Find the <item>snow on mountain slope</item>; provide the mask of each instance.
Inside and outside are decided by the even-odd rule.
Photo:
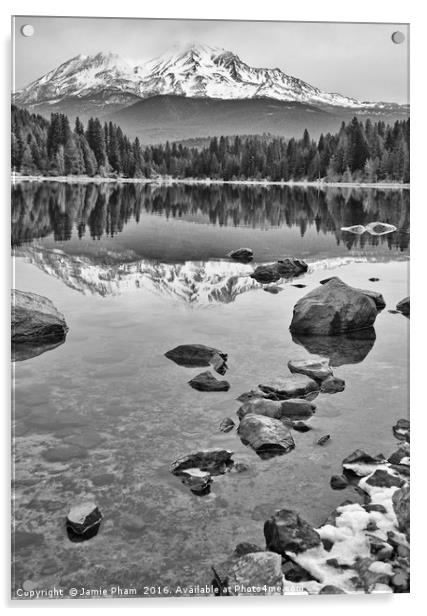
[[[30,84],[15,94],[14,102],[19,105],[35,107],[40,104],[54,104],[64,99],[79,99],[102,98],[105,103],[115,104],[119,101],[123,106],[138,99],[142,99],[158,95],[175,95],[194,98],[237,99],[260,98],[270,98],[278,100],[354,108],[365,108],[382,107],[384,103],[368,103],[334,93],[327,93],[299,79],[287,75],[280,69],[255,68],[248,65],[232,52],[203,45],[191,45],[184,48],[174,49],[155,59],[144,63],[136,63],[112,53],[101,53],[91,56],[78,55]]]

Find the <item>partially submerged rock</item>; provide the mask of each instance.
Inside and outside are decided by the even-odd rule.
[[[207,472],[213,475],[218,475],[223,474],[233,466],[233,462],[232,458],[233,452],[224,449],[216,448],[217,449],[204,450],[189,454],[181,457],[171,464],[171,472],[176,475],[178,475],[183,471],[190,469],[198,468],[199,470]]]
[[[311,548],[321,545],[321,539],[318,533],[304,520],[294,511],[286,509],[278,510],[264,525],[264,532],[267,549],[271,551],[286,556],[287,552],[295,553],[299,553]]]
[[[282,278],[292,278],[300,275],[308,270],[308,266],[304,261],[291,257],[285,258],[274,263],[259,265],[250,276],[262,284],[266,284],[274,282]]]
[[[345,387],[345,382],[344,380],[334,376],[330,376],[322,382],[320,391],[323,393],[328,393],[332,394],[344,391]]]
[[[344,476],[340,475],[333,475],[330,480],[330,485],[332,489],[336,490],[340,490],[344,489],[348,486],[348,482],[346,478]]]
[[[292,333],[303,334],[313,334],[327,336],[368,328],[372,326],[377,316],[377,309],[374,300],[359,290],[352,287],[335,277],[301,298],[295,305],[290,329]]]
[[[219,374],[225,374],[227,367],[226,363],[227,361],[228,355],[214,348],[199,344],[189,344],[185,345],[180,345],[165,353],[166,357],[181,366],[188,367],[202,367],[211,365]]]
[[[236,556],[221,564],[213,569],[215,577],[213,583],[216,595],[230,595],[234,596],[255,595],[279,595],[283,594],[283,578],[281,566],[282,560],[280,556],[272,552],[264,551],[254,551],[239,557]]]
[[[11,329],[12,357],[13,361],[21,361],[41,354],[62,344],[65,340],[68,329],[65,318],[48,298],[36,294],[12,289],[11,294],[12,309],[11,314]]]
[[[287,453],[295,447],[295,444],[289,428],[284,425],[280,420],[258,415],[249,414],[241,420],[238,430],[238,433],[243,443],[251,446],[259,455],[266,454],[266,458],[270,454],[274,455]]]
[[[404,533],[409,540],[410,534],[410,489],[408,484],[395,491],[392,498],[393,508],[397,518],[399,526],[399,530]]]
[[[182,483],[189,487],[191,491],[195,494],[200,496],[208,494],[210,491],[210,486],[212,482],[212,477],[209,472],[203,471],[197,468],[191,468],[189,469],[181,470],[179,474],[181,479]]]
[[[234,422],[231,418],[227,417],[220,422],[220,423],[219,427],[220,431],[227,433],[231,431],[235,426]]]
[[[328,358],[319,357],[319,358],[295,360],[290,360],[288,363],[289,372],[303,374],[315,380],[322,381],[333,374],[331,367],[330,367]]]
[[[277,419],[290,418],[308,418],[314,413],[316,406],[310,402],[302,399],[279,401],[260,398],[256,398],[246,402],[238,409],[237,414],[240,420],[249,414],[255,414],[269,417]]]
[[[329,434],[325,435],[324,435],[317,440],[317,444],[321,446],[322,446],[329,442],[331,437],[330,436]]]
[[[305,422],[301,421],[294,421],[292,427],[293,429],[299,432],[304,433],[309,431],[312,430],[312,427],[306,424]]]
[[[273,284],[268,284],[270,285],[265,285],[263,288],[263,290],[272,294],[277,294],[284,290],[280,286]]]
[[[394,232],[398,229],[395,226],[387,223],[379,222],[375,221],[367,224],[366,227],[366,231],[372,235],[379,236],[390,233]]]
[[[230,251],[226,256],[235,260],[240,261],[244,263],[247,263],[253,260],[253,251],[249,248],[239,248],[239,249],[232,251]]]
[[[405,315],[409,316],[410,314],[410,297],[407,297],[403,299],[396,305],[396,310],[400,312]]]
[[[83,541],[91,538],[97,534],[102,520],[102,515],[97,506],[93,501],[85,501],[72,507],[67,516],[66,521],[66,526],[69,538],[73,541]]]
[[[349,470],[361,477],[365,476],[375,471],[377,466],[382,464],[386,461],[383,455],[372,456],[360,449],[357,449],[343,460],[342,464],[344,469]]]
[[[189,381],[189,385],[194,389],[201,391],[207,392],[220,391],[227,391],[230,389],[230,385],[228,381],[224,380],[221,381],[215,378],[210,371],[206,371],[201,373]]]
[[[333,336],[306,335],[296,334],[292,333],[292,339],[295,343],[304,347],[310,354],[321,355],[329,358],[331,367],[338,367],[342,365],[359,363],[364,360],[373,347],[376,339],[375,329],[371,326],[370,328]]]
[[[408,419],[402,418],[397,421],[397,422],[392,428],[394,436],[398,439],[409,442],[410,438],[410,423]]]
[[[352,233],[356,235],[361,235],[365,233],[366,229],[364,225],[351,225],[353,226],[345,227],[341,227],[341,231]]]
[[[308,396],[319,391],[320,387],[316,381],[305,375],[301,374],[296,374],[289,377],[279,378],[259,385],[259,389],[269,396],[272,394],[278,399],[300,398]]]

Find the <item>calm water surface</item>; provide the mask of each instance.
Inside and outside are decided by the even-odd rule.
[[[40,534],[38,547],[18,543],[14,554],[13,587],[18,589],[27,580],[39,587],[122,587],[169,586],[210,583],[212,566],[228,556],[242,540],[263,544],[263,522],[276,508],[294,508],[313,525],[321,524],[332,508],[347,498],[358,498],[351,488],[337,493],[329,488],[330,475],[340,472],[342,459],[356,448],[389,454],[395,444],[390,427],[408,411],[408,319],[388,312],[408,293],[409,225],[409,194],[405,191],[326,191],[256,187],[68,185],[26,182],[13,188],[12,236],[16,288],[48,296],[65,316],[70,329],[65,343],[38,356],[15,363],[14,456],[14,529]],[[318,341],[293,340],[288,330],[295,302],[325,277],[337,274],[350,285],[381,291],[388,306],[375,320],[376,340],[323,340],[321,352],[331,357],[335,374],[347,381],[344,393],[318,396],[310,433],[294,433],[296,448],[289,454],[264,461],[241,443],[234,430],[226,435],[217,429],[224,416],[236,419],[237,397],[263,381],[288,374],[287,361],[319,352]],[[216,477],[209,496],[194,497],[168,470],[171,462],[181,455],[211,446],[233,449],[235,460],[249,463],[249,471]],[[165,351],[183,343],[203,343],[229,353],[228,393],[201,393],[189,388],[187,381],[204,369],[180,367],[164,357]],[[283,292],[272,296],[248,276],[255,266],[232,263],[223,256],[239,246],[251,246],[259,264],[290,254],[307,260],[311,270],[297,281],[282,281]],[[93,496],[105,517],[98,536],[84,543],[70,543],[63,522],[72,503]],[[398,231],[381,237],[340,232],[341,227],[377,221],[392,223]],[[45,460],[44,451],[66,444],[77,445],[75,458],[57,463]],[[324,433],[332,436],[326,448],[314,444]],[[302,290],[291,285],[296,282],[308,285]]]

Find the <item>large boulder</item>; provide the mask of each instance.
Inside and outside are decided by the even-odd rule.
[[[210,371],[206,371],[199,374],[189,381],[189,385],[193,388],[199,391],[207,392],[228,391],[230,387],[229,381],[223,380],[221,381],[215,378]]]
[[[277,419],[287,418],[298,419],[311,417],[317,407],[314,404],[304,399],[294,399],[283,401],[279,401],[260,398],[255,398],[246,402],[238,409],[237,414],[240,420],[249,414],[261,415]]]
[[[319,384],[314,380],[307,376],[302,374],[295,374],[289,377],[278,378],[259,385],[259,389],[264,392],[267,396],[272,396],[276,399],[302,398],[318,392],[320,388]]]
[[[357,288],[359,292],[371,298],[376,303],[377,310],[381,310],[385,308],[386,304],[382,294],[376,291],[370,290],[361,289]],[[341,281],[339,277],[333,276],[320,281],[320,284],[326,284],[332,280]]]
[[[266,541],[266,546],[268,550],[272,551],[286,557],[286,552],[299,553],[311,548],[321,545],[321,538],[317,532],[293,510],[282,509],[278,511],[268,520],[264,523],[264,533]]]
[[[180,345],[165,353],[166,357],[181,366],[188,367],[203,367],[211,365],[219,374],[225,374],[227,367],[226,363],[227,361],[228,355],[214,348],[199,344],[187,344],[183,345]]]
[[[14,360],[21,360],[38,355],[64,342],[68,329],[65,318],[48,298],[33,293],[25,292],[14,289],[11,293],[12,312],[11,317],[11,330],[12,352]]]
[[[291,257],[287,257],[274,263],[259,265],[251,275],[258,282],[264,284],[275,282],[282,278],[291,278],[296,277],[304,273],[308,270],[308,266],[304,261]]]
[[[329,364],[329,359],[320,357],[321,358],[312,359],[290,360],[288,363],[289,372],[304,374],[313,379],[321,381],[333,375],[332,369]]]
[[[295,444],[289,428],[279,420],[261,415],[247,414],[241,421],[238,429],[238,433],[243,443],[248,444],[259,454],[267,453],[287,453],[295,447]]]
[[[293,316],[290,328],[291,332],[299,334],[312,334],[328,336],[371,327],[375,321],[377,314],[375,301],[362,292],[346,284],[337,278],[333,279],[310,292],[299,300],[294,307]]]

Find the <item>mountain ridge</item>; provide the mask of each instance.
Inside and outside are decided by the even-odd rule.
[[[70,97],[83,98],[93,96],[102,91],[107,104],[114,104],[118,95],[126,104],[126,97],[144,99],[158,95],[170,95],[185,96],[189,98],[236,99],[260,98],[353,108],[387,107],[387,103],[379,102],[374,103],[324,91],[298,78],[287,74],[279,68],[261,68],[253,67],[241,60],[237,54],[221,48],[213,48],[205,45],[194,44],[175,50],[169,50],[155,59],[140,63],[128,60],[113,52],[101,52],[89,56],[81,54],[69,59],[14,94],[15,103],[24,106],[36,106],[43,103],[53,104]]]

